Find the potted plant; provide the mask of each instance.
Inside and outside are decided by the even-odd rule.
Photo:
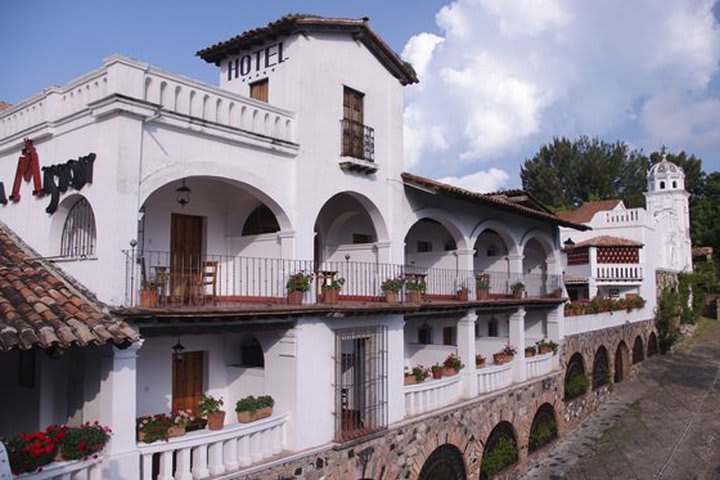
[[[517,281],[511,285],[511,289],[513,294],[513,298],[519,299],[522,298],[525,287],[524,283],[520,281]]]
[[[155,280],[151,279],[147,279],[142,282],[142,287],[139,293],[140,308],[156,308],[158,305],[158,290],[159,284]]]
[[[469,293],[468,288],[464,285],[460,285],[460,287],[457,292],[458,301],[468,302],[469,298]]]
[[[171,417],[172,424],[168,431],[168,435],[170,438],[185,435],[187,426],[195,421],[195,417],[192,409],[179,409],[172,412],[170,417]]]
[[[490,275],[486,273],[484,274],[477,275],[476,280],[476,296],[478,300],[486,300],[489,298],[490,282]]]
[[[464,366],[459,358],[456,354],[452,353],[444,360],[443,365],[444,368],[443,373],[444,376],[451,376],[457,374]]]
[[[515,347],[514,347],[508,343],[503,349],[493,354],[493,360],[495,364],[501,365],[512,361],[517,351]]]
[[[251,395],[237,401],[235,410],[237,414],[238,423],[249,423],[262,418],[269,417],[272,413],[272,408],[274,405],[274,400],[270,395],[255,397]]]
[[[146,443],[152,443],[159,440],[167,440],[169,436],[169,429],[172,425],[172,419],[167,415],[163,413],[154,415],[144,416],[137,419],[137,423],[138,441]]]
[[[339,297],[339,293],[341,289],[345,282],[345,278],[337,278],[339,279],[334,279],[324,284],[322,287],[323,302],[327,304],[337,304]]]
[[[304,295],[310,288],[313,276],[313,272],[307,273],[303,270],[302,270],[290,276],[286,282],[287,296],[287,303],[290,305],[302,305]]]
[[[381,285],[381,289],[382,289],[387,303],[397,303],[398,299],[398,294],[402,288],[404,284],[404,279],[400,277],[396,278],[389,278],[384,281]]]
[[[405,284],[407,292],[407,301],[411,303],[418,303],[422,301],[422,297],[426,290],[427,285],[424,279],[420,277],[416,277],[407,280]]]
[[[486,359],[483,355],[479,354],[476,354],[475,358],[475,362],[476,368],[482,368],[484,367],[486,363]]]
[[[535,356],[537,352],[537,350],[535,346],[526,346],[524,350],[526,358]]]
[[[83,460],[101,451],[110,439],[111,429],[108,427],[100,425],[96,420],[94,423],[87,422],[78,427],[69,427],[65,426],[59,427],[62,433],[59,437],[58,453],[63,460]]]
[[[207,418],[207,428],[210,430],[221,430],[223,427],[226,412],[219,409],[224,403],[222,398],[215,399],[213,396],[204,394],[199,403],[199,411],[201,416]]]
[[[410,371],[405,373],[405,385],[409,385],[417,383],[422,383],[430,374],[428,370],[421,365],[417,365]]]
[[[24,473],[34,472],[53,461],[57,450],[57,445],[62,435],[53,435],[52,432],[36,432],[32,433],[20,433],[6,442],[7,451],[12,472],[15,476]]]
[[[439,364],[436,364],[431,366],[431,371],[433,379],[438,379],[442,378],[443,374],[444,366]]]
[[[557,354],[559,346],[558,344],[550,340],[542,339],[536,343],[539,354],[544,354],[552,352],[554,355]]]

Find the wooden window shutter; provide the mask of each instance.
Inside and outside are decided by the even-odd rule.
[[[262,80],[257,81],[250,84],[250,97],[261,101],[268,102],[269,94],[269,81],[267,78]]]

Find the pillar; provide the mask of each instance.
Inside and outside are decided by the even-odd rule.
[[[136,393],[137,353],[144,341],[140,340],[124,350],[114,347],[107,351],[102,360],[102,369],[103,377],[100,384],[100,394],[102,405],[99,419],[100,423],[111,427],[113,432],[109,443],[105,450],[106,460],[103,466],[103,478],[121,478],[130,480],[139,478],[140,472],[140,456],[137,447],[135,422],[137,417],[137,397]]]
[[[521,254],[508,254],[509,272],[510,276],[509,280],[508,285],[518,281],[524,281],[523,262],[524,256]]]
[[[517,348],[517,353],[514,358],[513,363],[513,380],[516,382],[522,382],[526,380],[526,363],[524,354],[525,342],[525,327],[524,323],[525,315],[525,309],[521,306],[517,311],[511,314],[509,320],[509,343],[513,346]]]
[[[460,373],[462,376],[461,381],[462,389],[461,393],[463,397],[470,398],[477,396],[478,392],[478,388],[475,364],[476,347],[475,336],[475,327],[477,316],[473,311],[464,316],[459,320],[457,328],[457,339],[458,355],[465,367]]]
[[[550,340],[560,344],[564,336],[563,322],[564,316],[564,304],[560,304],[548,312],[546,319],[547,325],[547,332],[546,336]],[[559,368],[559,355],[553,355],[552,366],[554,370]]]

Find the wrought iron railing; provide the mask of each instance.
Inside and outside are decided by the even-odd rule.
[[[461,290],[467,289],[468,300],[476,299],[476,277],[482,273],[489,282],[489,299],[509,298],[513,296],[513,286],[519,282],[525,285],[521,298],[558,297],[561,292],[561,277],[556,275],[526,274],[488,271],[478,272],[467,270],[372,262],[296,260],[216,255],[190,256],[166,252],[130,250],[124,252],[126,256],[126,306],[137,306],[141,304],[142,293],[154,292],[157,304],[192,305],[236,301],[271,303],[283,303],[287,295],[287,283],[290,276],[302,271],[313,275],[310,289],[305,295],[305,303],[313,303],[323,284],[344,278],[340,299],[360,301],[376,301],[383,297],[382,285],[385,280],[399,278],[412,282],[424,283],[424,298],[432,300],[464,300]],[[408,290],[407,285],[399,294],[400,300],[407,300]]]
[[[342,151],[340,155],[363,159],[367,161],[374,162],[374,129],[359,122],[348,119],[341,119],[342,137]]]

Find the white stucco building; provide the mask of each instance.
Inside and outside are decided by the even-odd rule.
[[[46,261],[75,278],[117,318],[132,326],[142,338],[131,345],[67,346],[61,359],[40,361],[32,390],[6,377],[0,385],[19,414],[0,419],[0,434],[44,428],[47,424],[99,419],[115,432],[100,467],[107,478],[199,478],[226,473],[255,471],[285,457],[358,438],[448,405],[494,392],[559,369],[558,359],[549,353],[525,359],[522,349],[546,338],[560,343],[564,335],[561,243],[570,235],[578,243],[586,227],[557,217],[520,192],[478,194],[403,172],[403,86],[417,81],[415,74],[369,27],[367,21],[291,16],[200,51],[198,56],[219,66],[216,87],[121,56],[106,58],[101,67],[61,87],[52,87],[0,113],[0,201],[0,219]],[[136,442],[135,420],[139,415],[196,406],[202,392],[224,399],[227,412],[224,430],[194,432],[178,439],[148,445]],[[602,214],[643,216],[670,224],[683,195],[681,176],[676,188],[648,193],[649,211],[616,211]],[[404,386],[403,369],[440,363],[453,353],[467,366],[460,375]],[[271,394],[276,402],[272,417],[247,425],[235,423],[234,402],[249,395]],[[403,291],[399,303],[383,302],[382,282],[399,277],[426,284],[424,299],[415,302]],[[287,278],[302,271],[316,274],[301,306],[287,304]],[[509,364],[491,364],[491,356],[509,342],[521,352]],[[320,285],[344,278],[339,304],[329,304]],[[649,220],[635,229],[646,250],[659,226]],[[19,365],[20,347],[6,346],[0,357]],[[680,245],[667,256],[681,270],[685,260]],[[478,276],[490,285],[487,296],[475,289]],[[488,367],[473,369],[477,354],[487,357]],[[609,217],[598,218],[598,229],[611,228]],[[153,304],[146,304],[141,290],[153,292]],[[561,238],[559,225],[571,229]],[[687,231],[673,233],[684,242]],[[524,285],[515,296],[512,286]]]

